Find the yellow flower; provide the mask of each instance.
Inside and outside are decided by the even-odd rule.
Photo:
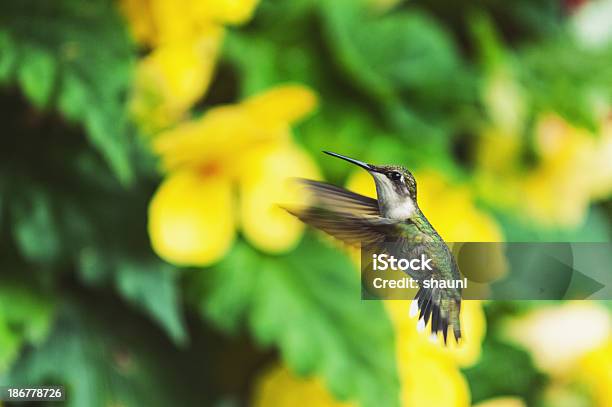
[[[505,334],[508,338],[529,350],[538,368],[553,375],[565,375],[573,369],[580,358],[590,351],[597,348],[606,342],[612,333],[612,321],[608,310],[595,303],[584,301],[574,301],[558,306],[552,306],[536,310],[527,315],[508,322],[504,330]]]
[[[462,345],[463,350],[455,347],[446,349],[440,344],[431,343],[427,337],[416,331],[416,322],[408,317],[408,311],[409,303],[405,301],[387,301],[385,305],[396,331],[396,351],[401,390],[402,406],[468,406],[470,402],[469,388],[465,379],[459,369],[459,365],[468,365],[474,362],[480,354],[480,345],[484,331],[484,317],[475,319],[480,326],[465,325],[466,330],[473,329]],[[474,303],[462,310],[462,323],[466,324],[466,314],[483,314],[479,304]]]
[[[536,134],[536,148],[540,158],[539,164],[525,179],[523,196],[529,196],[523,208],[531,217],[549,225],[576,226],[583,222],[589,205],[592,199],[608,195],[612,190],[612,167],[610,160],[612,149],[612,130],[610,124],[605,125],[603,133],[599,136],[574,127],[558,116],[550,114],[539,118]]]
[[[471,300],[464,300],[462,304],[461,317],[462,329],[465,333],[461,343],[457,344],[451,340],[445,346],[441,338],[434,341],[426,335],[417,331],[415,320],[408,317],[409,301],[386,301],[387,310],[396,329],[399,360],[410,364],[412,359],[411,353],[418,350],[419,355],[426,355],[439,356],[451,361],[454,366],[469,367],[478,361],[481,351],[481,344],[486,332],[486,323],[481,301]],[[406,346],[409,342],[410,346]]]
[[[139,62],[136,71],[133,93],[130,103],[130,109],[136,120],[145,132],[151,133],[168,126],[182,118],[194,103],[202,97],[209,85],[222,38],[222,29],[216,26],[209,26],[208,34],[194,39],[190,39],[177,43],[171,43],[156,48]]]
[[[574,301],[558,306],[551,306],[536,310],[527,315],[508,322],[504,330],[505,337],[525,347],[530,353],[538,368],[548,373],[551,377],[550,383],[543,394],[543,400],[546,405],[581,405],[612,406],[612,320],[609,310],[597,303],[582,301]]]
[[[175,1],[165,0],[121,0],[120,7],[128,21],[134,38],[142,44],[153,47],[200,36],[208,30],[211,25],[240,24],[250,19],[257,4],[257,0],[179,0]]]
[[[149,209],[149,233],[154,250],[164,259],[175,264],[203,266],[219,260],[232,244],[237,226],[241,225],[245,236],[252,244],[263,250],[274,253],[286,252],[296,245],[303,228],[300,222],[283,211],[278,204],[297,202],[298,196],[287,180],[293,177],[319,178],[318,169],[307,154],[292,142],[290,124],[311,111],[316,103],[314,95],[304,87],[287,85],[275,88],[237,104],[213,108],[200,118],[180,125],[159,135],[153,142],[153,149],[160,156],[166,177],[152,199]]]
[[[220,174],[212,176],[189,170],[182,170],[174,173],[165,179],[152,200],[149,209],[149,234],[154,249],[161,257],[170,262],[183,265],[205,265],[221,257],[229,248],[234,238],[236,222],[233,207],[233,193],[230,179]]]
[[[527,167],[521,160],[521,151],[525,148],[524,141],[514,135],[495,130],[490,130],[482,134],[477,150],[477,160],[478,168],[476,176],[481,196],[489,202],[502,208],[516,210],[528,221],[536,221],[545,226],[575,227],[583,222],[591,201],[609,196],[612,190],[612,121],[608,120],[602,124],[601,134],[592,134],[588,131],[574,127],[558,115],[550,113],[539,117],[535,129],[535,143],[536,163]]]
[[[515,397],[498,397],[496,398],[487,400],[477,404],[473,407],[525,407],[526,405],[524,401],[519,398]]]
[[[253,395],[252,404],[256,407],[267,407],[271,406],[280,407],[291,407],[299,405],[323,407],[345,407],[354,406],[354,403],[342,402],[336,401],[327,390],[321,380],[316,377],[306,379],[297,377],[289,371],[286,367],[279,366],[271,369],[259,378]]]
[[[578,375],[581,382],[587,385],[597,406],[608,406],[612,405],[612,336],[602,345],[586,354],[580,362],[580,372]]]
[[[120,6],[129,23],[134,38],[141,44],[152,48],[151,53],[143,58],[138,65],[131,103],[131,108],[136,118],[146,131],[153,132],[170,125],[181,118],[196,101],[202,97],[208,87],[223,37],[225,24],[239,24],[249,20],[257,4],[257,0],[122,0]]]
[[[499,64],[486,76],[482,92],[482,98],[490,120],[496,128],[503,129],[503,131],[509,134],[515,134],[519,133],[524,125],[526,114],[524,92],[520,85],[516,80],[516,74],[510,64]]]

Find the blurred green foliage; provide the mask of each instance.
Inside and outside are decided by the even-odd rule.
[[[60,111],[66,119],[82,123],[91,142],[103,155],[122,181],[131,180],[126,115],[124,107],[134,59],[133,49],[124,25],[118,15],[112,2],[99,0],[85,3],[77,0],[63,0],[55,2],[29,0],[16,2],[3,2],[0,6],[0,42],[3,51],[0,60],[0,81],[16,81],[34,106],[42,109],[51,107]]]
[[[264,257],[240,242],[228,257],[211,271],[212,275],[196,275],[201,286],[194,294],[204,315],[224,330],[235,331],[240,321],[245,319],[257,342],[265,346],[274,345],[279,348],[284,360],[297,372],[304,375],[318,372],[324,377],[332,391],[341,398],[356,397],[365,405],[396,404],[398,382],[394,359],[394,346],[392,329],[379,302],[355,302],[350,299],[360,295],[360,281],[346,271],[354,267],[348,260],[338,256],[337,252],[308,236],[294,253],[282,258]]]

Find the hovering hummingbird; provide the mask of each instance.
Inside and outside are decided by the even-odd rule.
[[[417,191],[416,182],[412,174],[404,167],[392,165],[373,165],[332,152],[324,151],[324,153],[350,162],[368,171],[375,181],[377,194],[377,199],[370,198],[327,183],[305,179],[301,180],[313,197],[313,203],[303,208],[285,208],[292,214],[311,226],[321,230],[352,246],[379,245],[391,241],[404,258],[415,258],[424,253],[431,261],[431,270],[420,271],[406,270],[409,275],[419,283],[419,289],[410,308],[411,317],[419,313],[418,329],[423,330],[431,319],[431,331],[434,336],[441,332],[446,344],[448,328],[452,327],[455,339],[459,341],[461,337],[460,320],[461,288],[438,288],[424,287],[423,280],[459,280],[458,267],[448,247],[421,211],[417,203]]]

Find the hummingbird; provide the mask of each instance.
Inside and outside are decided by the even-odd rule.
[[[404,167],[396,165],[374,165],[328,151],[322,153],[347,161],[364,169],[373,177],[376,187],[377,200],[328,183],[304,179],[300,180],[312,197],[312,203],[300,208],[284,208],[305,223],[334,237],[349,245],[358,247],[371,246],[383,247],[385,243],[392,242],[394,248],[405,258],[415,258],[423,254],[431,259],[431,270],[406,270],[410,277],[417,281],[419,288],[410,308],[410,316],[419,315],[417,327],[421,332],[431,320],[431,333],[435,338],[441,332],[446,345],[449,328],[451,326],[456,342],[460,341],[461,335],[460,320],[461,288],[439,288],[440,284],[422,284],[426,280],[459,280],[459,270],[453,255],[444,241],[419,208],[417,201],[417,186],[413,174]]]

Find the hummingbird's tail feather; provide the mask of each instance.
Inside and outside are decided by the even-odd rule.
[[[427,288],[421,286],[418,291],[414,299],[416,302],[419,312],[419,321],[423,321],[425,327],[431,319],[431,333],[436,336],[440,331],[443,336],[445,345],[447,343],[448,329],[451,326],[456,340],[458,343],[461,337],[461,332],[459,319],[460,307],[460,301],[449,297],[445,293],[445,289]]]

